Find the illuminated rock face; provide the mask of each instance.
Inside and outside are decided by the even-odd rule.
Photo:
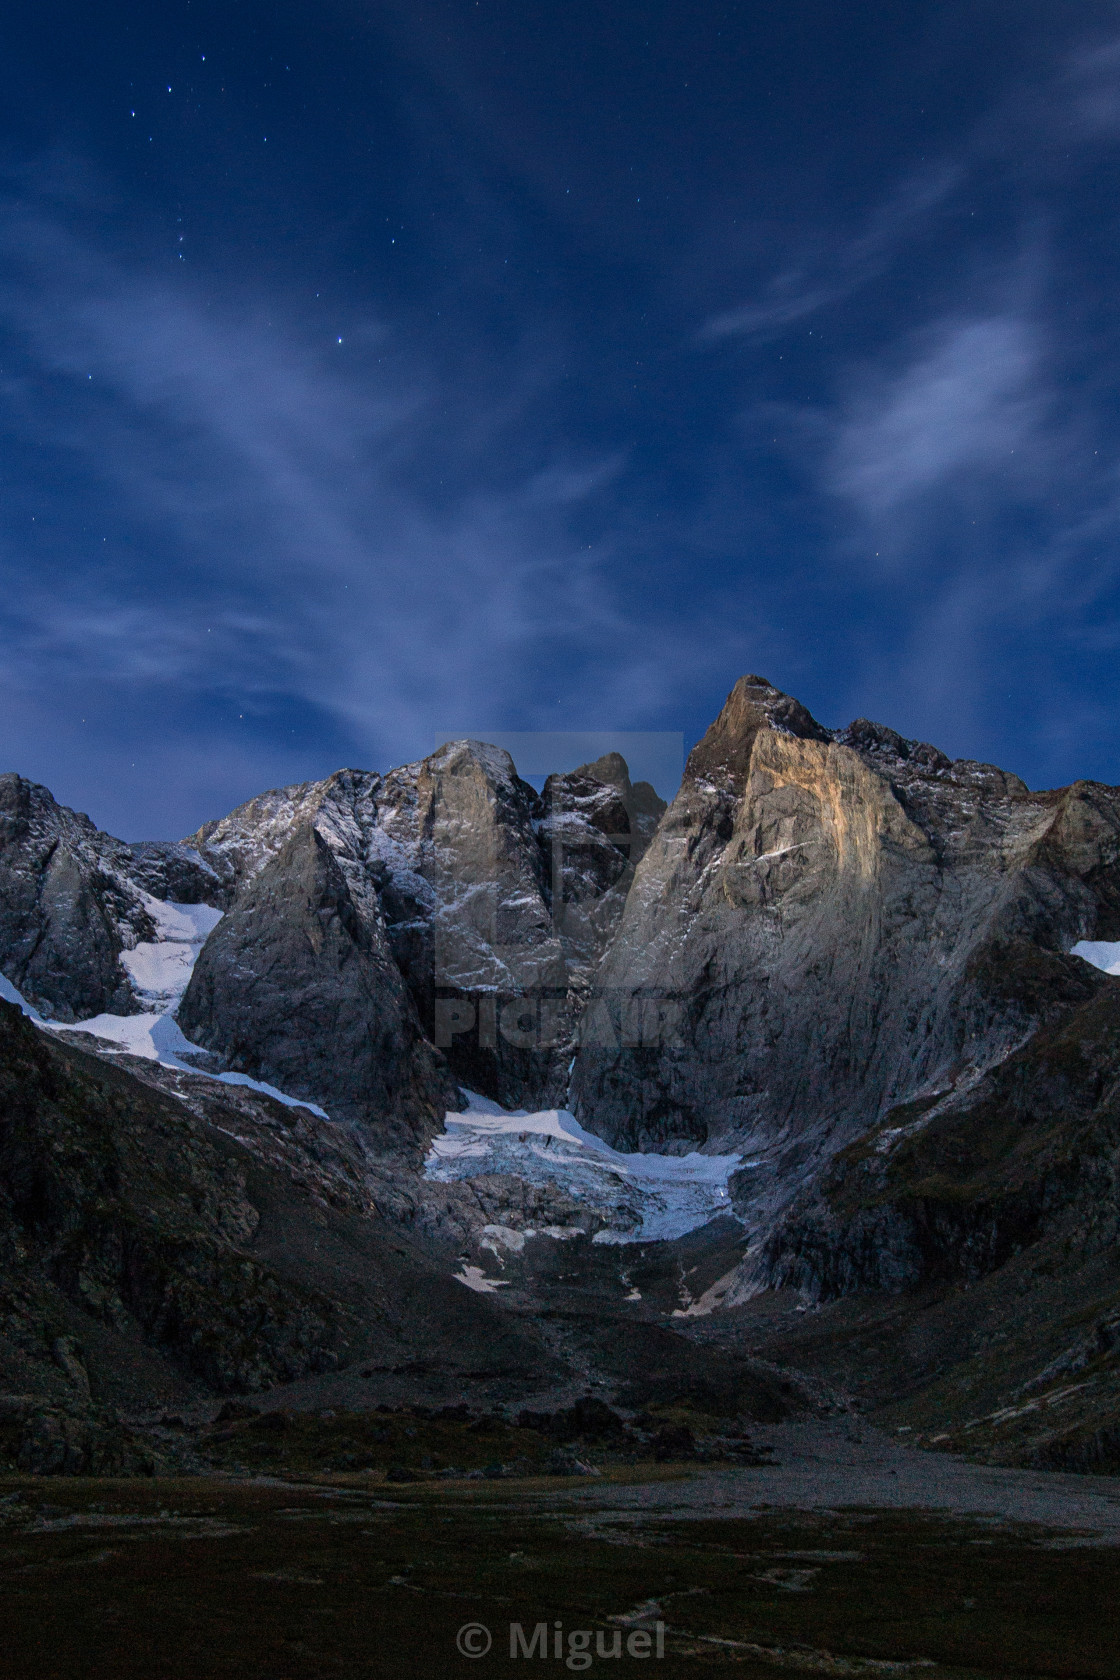
[[[719,717],[691,755],[681,788],[642,860],[584,1020],[570,1103],[582,1122],[620,1148],[675,1149],[704,1145],[762,1153],[762,1165],[739,1188],[740,1204],[775,1210],[842,1144],[871,1125],[892,1105],[966,1083],[1004,1057],[1057,1008],[1084,965],[1067,954],[1076,940],[1120,938],[1120,791],[1084,782],[1056,792],[1031,793],[1017,777],[971,761],[951,761],[936,750],[861,719],[844,732],[823,729],[802,706],[758,677],[739,681]],[[659,1045],[641,1027],[655,1006],[663,1028]]]

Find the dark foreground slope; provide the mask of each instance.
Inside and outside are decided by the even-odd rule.
[[[1033,985],[1048,987],[1054,1018],[973,1087],[899,1107],[836,1156],[819,1186],[796,1202],[767,1243],[759,1270],[773,1290],[697,1328],[700,1335],[727,1346],[751,1347],[837,1383],[882,1417],[930,1442],[1000,1462],[1085,1470],[1120,1468],[1120,982],[1071,958],[1034,954]],[[734,1277],[723,1280],[730,1300]]]
[[[455,1277],[456,1253],[441,1236],[412,1235],[381,1208],[414,1209],[406,1188],[369,1171],[353,1132],[256,1095],[140,1064],[147,1075],[194,1087],[190,1103],[33,1027],[15,1008],[0,1003],[0,1406],[30,1428],[36,1408],[55,1412],[47,1432],[78,1428],[84,1445],[45,1468],[129,1468],[129,1453],[103,1435],[114,1412],[141,1422],[165,1407],[204,1419],[222,1395],[270,1395],[269,1405],[308,1410],[417,1402],[556,1407],[593,1387],[606,1400],[643,1370],[676,1369],[687,1385],[696,1370],[721,1392],[730,1415],[780,1417],[800,1402],[791,1386],[737,1356],[697,1350],[662,1326],[634,1323],[611,1334],[611,1311],[558,1328],[538,1322],[537,1304],[521,1311],[467,1288]]]
[[[296,1379],[325,1375],[372,1355],[425,1354],[458,1365],[481,1345],[526,1370],[541,1366],[542,1354],[483,1299],[459,1287],[371,1211],[360,1181],[335,1167],[301,1183],[291,1164],[272,1165],[230,1132],[251,1130],[235,1107],[219,1115],[229,1129],[197,1119],[181,1102],[70,1046],[54,1044],[8,1005],[0,1005],[0,1240],[3,1246],[3,1334],[0,1345],[5,1388],[136,1404],[263,1390]]]

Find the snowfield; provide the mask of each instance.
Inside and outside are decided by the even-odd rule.
[[[186,905],[160,901],[145,893],[143,897],[146,908],[157,926],[157,941],[138,944],[134,949],[122,952],[120,960],[130,977],[134,990],[142,1002],[150,1003],[154,1013],[164,1013],[177,1007],[188,982],[202,945],[221,919],[223,912],[211,906],[199,904]]]
[[[466,1111],[446,1114],[446,1131],[434,1140],[423,1169],[427,1178],[447,1182],[489,1174],[510,1174],[530,1183],[554,1185],[576,1200],[609,1213],[611,1226],[596,1233],[595,1242],[621,1243],[672,1240],[731,1210],[728,1179],[743,1162],[739,1155],[711,1156],[694,1153],[678,1156],[620,1152],[584,1129],[569,1111],[507,1112],[487,1099],[468,1093]]]

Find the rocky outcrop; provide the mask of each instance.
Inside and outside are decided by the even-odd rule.
[[[843,732],[823,729],[800,704],[758,677],[739,681],[719,717],[689,758],[682,786],[638,868],[615,940],[596,977],[594,998],[583,1020],[573,1093],[582,1122],[623,1148],[679,1148],[705,1143],[744,1150],[754,1162],[739,1180],[739,1203],[763,1223],[838,1150],[897,1105],[965,1085],[1021,1044],[1039,1022],[1042,1005],[1008,950],[1068,951],[1079,938],[1120,936],[1116,883],[1120,877],[1120,793],[1095,783],[1039,794],[995,767],[959,761],[862,720]]]
[[[9,1473],[16,1471],[35,1475],[120,1476],[154,1475],[156,1461],[147,1446],[112,1414],[88,1407],[79,1410],[45,1406],[33,1396],[0,1396],[0,1462]]]
[[[133,873],[134,857],[129,847],[96,829],[88,817],[58,805],[47,789],[14,774],[0,775],[0,970],[42,1014],[70,1022],[105,1011],[128,1013],[137,1009],[131,983],[119,960],[122,951],[154,936],[154,925]]]
[[[544,852],[553,928],[560,941],[571,1008],[561,1042],[566,1049],[570,1041],[575,1012],[582,1003],[587,984],[615,932],[634,872],[629,856],[633,834],[626,806],[617,788],[578,772],[549,776],[542,792],[543,815],[538,823],[538,837]]]
[[[128,867],[131,880],[158,900],[182,904],[205,904],[225,910],[233,899],[229,883],[212,868],[193,847],[180,842],[150,841],[129,844],[132,860]]]
[[[630,862],[636,866],[646,850],[667,807],[665,802],[648,781],[631,782],[627,762],[619,752],[610,752],[570,773],[573,777],[582,778],[614,788],[617,792],[627,815],[629,838],[627,854]]]
[[[424,1137],[444,1106],[458,1103],[454,1079],[515,1105],[563,1098],[574,1028],[590,976],[617,924],[632,874],[630,807],[648,827],[651,790],[633,789],[621,757],[601,761],[606,783],[583,773],[551,778],[544,799],[518,777],[508,754],[478,742],[459,742],[383,776],[353,770],[264,794],[181,842],[141,842],[127,847],[16,775],[0,779],[0,970],[43,1015],[65,1022],[152,1009],[152,998],[136,988],[127,953],[167,935],[160,927],[161,903],[202,903],[231,912],[210,944],[181,1008],[181,1025],[225,1064],[373,1125],[381,1142]],[[308,932],[311,898],[316,928],[331,923],[326,947]]]
[[[204,946],[179,1009],[179,1024],[191,1040],[217,1053],[224,1066],[316,1102],[329,1101],[332,1118],[356,1122],[372,1150],[420,1151],[458,1097],[442,1059],[423,1038],[415,1009],[392,956],[372,885],[357,869],[348,874],[314,824],[305,821],[249,882]]]

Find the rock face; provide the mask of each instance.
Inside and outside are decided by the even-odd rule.
[[[1019,952],[1016,983],[1043,1022],[1022,1046],[968,1087],[897,1107],[834,1157],[818,1181],[796,1200],[754,1256],[720,1280],[727,1299],[754,1295],[753,1306],[788,1300],[795,1289],[814,1309],[778,1310],[754,1350],[841,1385],[915,1440],[998,1463],[1114,1473],[1120,1463],[1120,980],[1078,959],[1032,947]],[[762,1284],[786,1294],[756,1294]]]
[[[231,898],[229,886],[193,847],[177,842],[152,841],[132,843],[128,848],[133,857],[128,869],[132,880],[155,898],[175,903],[190,904],[204,903],[223,910],[228,908]]]
[[[156,1468],[137,1430],[162,1406],[199,1416],[217,1395],[273,1391],[273,1405],[367,1411],[380,1401],[564,1406],[591,1384],[609,1396],[621,1383],[646,1383],[637,1405],[703,1392],[708,1410],[715,1384],[729,1413],[775,1418],[803,1405],[788,1381],[752,1361],[701,1349],[622,1308],[615,1252],[578,1239],[604,1287],[593,1291],[598,1312],[539,1313],[531,1260],[506,1287],[522,1304],[467,1287],[457,1270],[464,1241],[493,1240],[486,1198],[500,1186],[425,1185],[414,1173],[368,1161],[349,1129],[200,1075],[93,1055],[0,1002],[0,1460],[40,1474],[131,1474]],[[554,1303],[574,1245],[540,1240],[541,1300]],[[526,1215],[556,1208],[519,1185]]]
[[[605,782],[583,771],[551,778],[543,798],[519,778],[507,753],[479,742],[459,742],[383,776],[354,771],[264,794],[182,842],[146,842],[125,846],[17,775],[0,779],[0,970],[43,1015],[66,1022],[150,1010],[122,956],[159,939],[160,902],[209,904],[228,913],[209,943],[180,1007],[181,1027],[228,1066],[373,1126],[370,1143],[415,1148],[457,1098],[456,1080],[513,1105],[563,1099],[575,1025],[591,975],[617,924],[632,875],[631,846],[643,844],[657,796],[632,784],[618,754],[600,762]]]
[[[179,1023],[190,1039],[217,1053],[225,1066],[272,1084],[290,1094],[322,1102],[328,1092],[332,1117],[357,1122],[372,1148],[420,1148],[457,1097],[441,1058],[424,1039],[411,1000],[392,957],[371,883],[355,870],[351,881],[314,824],[304,821],[246,885],[203,949],[179,1009]]]
[[[179,1015],[184,1027],[214,1045],[249,1044],[234,1016],[259,1036],[267,1018],[278,1017],[277,1042],[292,1033],[281,987],[250,981],[257,1002],[234,1004],[246,975],[215,988],[216,965],[226,962],[252,918],[275,921],[288,915],[282,890],[265,899],[246,896],[298,829],[317,834],[342,873],[356,914],[374,945],[387,946],[411,996],[418,1027],[444,1055],[456,1079],[512,1105],[561,1094],[580,995],[621,913],[632,870],[626,857],[630,826],[623,792],[581,774],[551,778],[543,799],[517,776],[509,754],[478,742],[455,742],[426,759],[381,776],[355,771],[262,795],[186,841],[235,901],[219,940],[208,945]],[[325,1070],[332,1064],[331,1036],[325,1020],[319,1049],[308,1053]],[[329,1084],[316,1099],[330,1104],[334,1086]]]
[[[137,1009],[131,985],[119,961],[120,953],[154,936],[154,925],[133,874],[134,857],[129,847],[96,829],[89,818],[58,805],[46,789],[15,774],[0,775],[0,970],[42,1014],[68,1022],[106,1011],[129,1014]]]
[[[630,862],[636,866],[646,850],[666,809],[666,803],[648,781],[631,784],[627,762],[620,753],[610,752],[591,762],[578,767],[571,775],[607,785],[616,789],[627,815],[630,839],[628,854]]]
[[[835,1156],[818,1185],[791,1208],[765,1247],[765,1276],[772,1287],[794,1286],[810,1299],[825,1300],[861,1291],[899,1292],[933,1286],[974,1284],[1047,1235],[1059,1230],[1079,1260],[1114,1250],[1120,1226],[1120,1187],[1115,1166],[1120,1137],[1120,984],[1077,958],[1035,949],[1020,953],[1018,984],[1042,1024],[1027,1043],[966,1088],[893,1107],[878,1124]]]
[[[1120,791],[1085,782],[1057,792],[1031,793],[1019,779],[984,764],[956,760],[862,719],[842,732],[826,730],[798,703],[758,677],[745,677],[689,760],[682,785],[641,863],[584,1021],[572,1092],[582,1122],[622,1148],[736,1147],[758,1157],[739,1182],[739,1205],[773,1212],[834,1152],[896,1105],[965,1085],[1024,1041],[1040,1018],[1038,998],[1018,980],[1024,950],[1068,951],[1079,938],[1120,936]]]
[[[578,1009],[586,995],[587,985],[618,925],[634,871],[628,855],[635,839],[626,805],[617,788],[579,771],[548,777],[542,793],[543,816],[538,825],[538,838],[545,852],[545,866],[554,931],[560,940],[567,984],[573,995],[568,1001]],[[570,1027],[562,1036],[565,1049],[571,1038]],[[574,1011],[568,1011],[574,1025]]]

